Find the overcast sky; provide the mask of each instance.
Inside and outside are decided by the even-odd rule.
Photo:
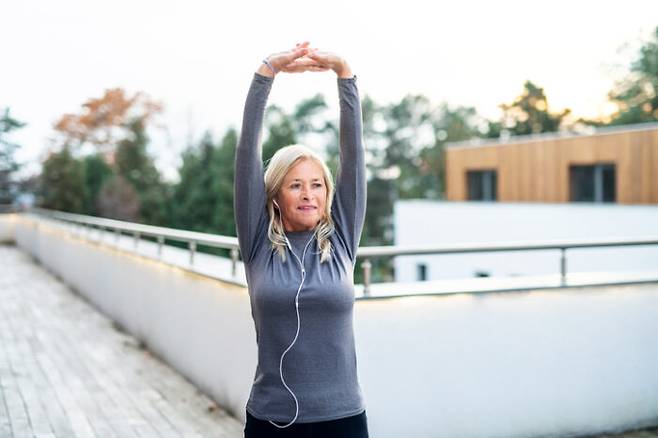
[[[658,24],[658,1],[644,0],[586,2],[555,0],[548,2],[516,1],[483,1],[435,2],[408,0],[400,2],[366,1],[301,2],[288,0],[253,2],[121,0],[102,2],[93,0],[21,1],[3,3],[0,27],[0,40],[3,44],[0,72],[0,108],[10,106],[13,116],[29,124],[11,138],[22,145],[18,158],[27,164],[26,173],[37,171],[55,120],[65,113],[77,112],[87,99],[101,96],[106,88],[122,87],[131,93],[142,91],[164,104],[165,112],[161,119],[170,133],[154,139],[151,149],[160,168],[173,178],[179,155],[190,137],[196,139],[207,129],[220,136],[228,125],[240,126],[244,100],[252,74],[266,55],[292,47],[297,41],[309,40],[313,46],[345,56],[359,79],[360,91],[380,103],[395,101],[410,93],[423,93],[435,104],[445,101],[454,105],[474,106],[483,117],[499,117],[498,104],[511,101],[521,92],[524,81],[528,79],[545,88],[552,111],[570,107],[576,116],[596,117],[611,111],[605,95]],[[269,101],[287,108],[319,91],[325,94],[334,110],[337,104],[335,75],[329,72],[277,76]]]

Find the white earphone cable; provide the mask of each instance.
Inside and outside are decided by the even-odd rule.
[[[304,283],[306,275],[304,264],[305,255],[309,245],[315,237],[315,233],[306,244],[303,251],[301,260],[294,252],[290,243],[286,235],[286,241],[288,248],[299,264],[301,271],[301,281],[296,294],[295,301],[297,320],[297,330],[294,339],[287,349],[283,352],[280,358],[280,377],[283,384],[293,397],[295,402],[296,408],[295,416],[291,422],[286,425],[278,425],[272,421],[268,420],[270,423],[279,428],[286,428],[293,424],[297,419],[299,411],[299,404],[297,398],[294,393],[286,383],[283,377],[282,369],[283,359],[287,352],[292,348],[298,337],[300,329],[299,300],[299,295]]]

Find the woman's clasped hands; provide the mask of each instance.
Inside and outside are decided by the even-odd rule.
[[[296,44],[295,48],[290,50],[270,55],[267,60],[275,71],[272,74],[276,72],[297,73],[308,71],[319,72],[331,70],[335,72],[339,77],[351,77],[351,71],[346,61],[337,55],[330,52],[320,51],[316,48],[310,48],[308,40],[305,42]]]

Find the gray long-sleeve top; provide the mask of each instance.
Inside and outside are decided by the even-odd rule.
[[[300,329],[297,340],[283,358],[282,370],[285,381],[297,398],[300,409],[296,422],[303,423],[332,420],[358,414],[366,409],[358,379],[353,328],[354,287],[353,273],[357,249],[364,221],[366,201],[365,155],[362,137],[362,117],[356,77],[346,79],[337,77],[340,108],[340,161],[332,210],[335,230],[330,239],[333,249],[330,259],[322,263],[313,231],[287,232],[287,236],[296,255],[301,259],[304,247],[312,239],[303,262],[306,274],[299,296]],[[279,368],[281,355],[294,339],[297,328],[295,299],[302,275],[299,263],[289,252],[285,262],[271,246],[267,233],[268,223],[262,161],[261,138],[264,111],[274,79],[255,73],[246,99],[242,128],[236,154],[235,169],[235,216],[241,253],[244,261],[258,348],[258,362],[250,395],[246,408],[255,418],[289,423],[296,414],[295,401],[281,381]]]

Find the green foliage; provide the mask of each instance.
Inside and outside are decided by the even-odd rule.
[[[544,90],[530,81],[525,81],[523,92],[510,104],[505,104],[499,105],[503,112],[501,119],[498,122],[490,121],[487,137],[492,138],[497,138],[504,134],[511,135],[527,135],[558,131],[562,122],[570,112],[569,108],[558,114],[553,114],[549,112],[548,103]]]
[[[416,198],[443,199],[445,191],[444,176],[445,172],[444,149],[445,142],[464,140],[477,135],[475,109],[462,107],[450,108],[446,103],[434,108],[426,97],[409,95],[397,102],[384,106],[379,106],[367,95],[362,102],[364,129],[364,139],[368,152],[368,169],[369,173],[367,214],[362,241],[363,245],[385,245],[393,243],[393,206],[396,199],[411,199]]]
[[[61,152],[51,153],[44,163],[40,180],[40,189],[41,205],[45,208],[75,213],[84,213],[85,200],[87,197],[87,188],[85,184],[85,168],[82,162],[74,158],[69,147],[65,146]]]
[[[122,175],[112,175],[105,183],[102,187],[99,193],[97,203],[99,215],[103,217],[132,222],[138,222],[140,218],[139,214],[141,205],[139,195],[131,184]]]
[[[215,184],[214,177],[217,172],[213,169],[214,163],[215,148],[211,136],[208,132],[198,145],[190,146],[183,154],[183,162],[179,172],[181,179],[174,189],[173,196],[173,220],[175,228],[185,229],[203,232],[216,232],[213,228],[213,218],[216,208],[216,194],[213,189]]]
[[[230,128],[225,133],[219,144],[215,145],[210,134],[206,133],[198,145],[190,145],[183,153],[183,161],[179,170],[180,180],[173,190],[171,206],[172,210],[172,227],[210,233],[236,236],[233,207],[234,158],[237,144],[238,134],[234,128]],[[222,251],[212,250],[203,248],[207,251],[227,255]]]
[[[305,140],[314,136],[328,134],[333,137],[337,131],[335,121],[324,119],[323,115],[327,108],[326,102],[322,94],[316,94],[310,98],[303,100],[296,106],[291,115],[287,114],[283,109],[275,105],[269,106],[266,113],[265,122],[268,135],[263,144],[263,158],[265,165],[270,159],[279,148]],[[306,145],[312,147],[323,146],[312,143]]]
[[[475,109],[471,107],[451,107],[444,103],[439,106],[436,118],[433,123],[434,133],[434,145],[430,148],[424,149],[421,153],[422,164],[420,169],[421,179],[420,183],[425,186],[425,197],[432,199],[445,199],[445,191],[445,143],[467,140],[479,136],[480,132],[477,128],[477,115]]]
[[[609,125],[618,125],[647,122],[658,121],[658,27],[656,27],[652,39],[642,46],[637,57],[632,63],[629,72],[625,78],[619,82],[609,94],[609,100],[615,103],[619,109],[611,118]]]
[[[211,187],[215,195],[216,204],[212,220],[214,232],[220,234],[234,236],[236,235],[236,231],[233,206],[234,198],[233,194],[234,174],[234,160],[238,138],[238,132],[234,129],[230,128],[226,132],[214,154],[212,159],[213,169],[213,179]]]
[[[304,100],[297,105],[293,114],[293,118],[295,125],[295,129],[298,134],[304,135],[310,133],[324,132],[327,128],[327,125],[317,124],[318,117],[321,117],[327,108],[327,105],[324,96],[320,94],[316,94],[316,95]]]
[[[433,124],[434,116],[429,100],[423,96],[407,96],[398,103],[391,104],[383,111],[385,127],[382,133],[386,144],[383,156],[383,169],[391,172],[395,182],[394,198],[409,199],[426,197],[426,191],[436,187],[427,187],[422,183],[420,170],[423,164],[422,157],[435,143]]]
[[[10,108],[6,108],[0,120],[0,204],[11,204],[16,194],[16,185],[12,178],[12,174],[18,170],[20,166],[16,161],[14,157],[15,151],[20,147],[6,139],[7,135],[13,131],[21,128],[26,125],[10,116]]]
[[[96,216],[100,215],[97,204],[97,200],[102,187],[113,174],[113,170],[106,162],[102,155],[98,154],[92,154],[83,158],[83,163],[85,171],[85,185],[87,189],[83,207],[84,214]]]
[[[140,212],[139,217],[142,222],[155,225],[164,225],[168,223],[167,199],[166,186],[162,183],[160,174],[152,159],[147,152],[147,148],[149,140],[146,134],[143,120],[135,119],[129,125],[132,135],[120,141],[116,150],[115,159],[116,172],[126,180],[136,191],[140,200]]]
[[[284,112],[284,110],[275,105],[270,105],[267,110],[265,117],[265,122],[268,129],[268,134],[267,139],[262,143],[263,159],[265,166],[277,150],[283,147],[297,142],[297,137],[295,133],[294,119]]]

